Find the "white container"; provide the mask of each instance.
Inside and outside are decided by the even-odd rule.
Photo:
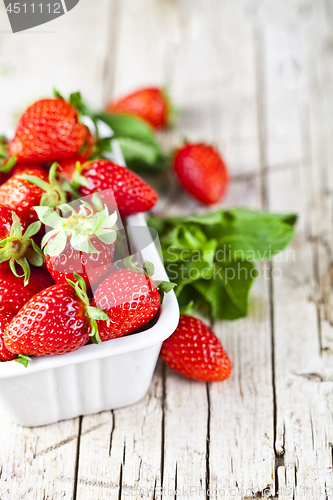
[[[74,352],[59,356],[35,357],[30,361],[27,368],[14,361],[0,363],[0,409],[18,424],[31,427],[49,424],[62,420],[118,408],[133,404],[143,398],[148,391],[161,347],[163,341],[171,335],[177,326],[179,318],[179,306],[175,295],[173,291],[166,293],[157,323],[148,330],[99,344],[86,345]],[[141,253],[145,260],[152,261],[155,267],[154,279],[169,280],[156,247],[151,237],[143,214],[138,214],[127,218],[127,226],[132,227],[140,227],[140,232],[133,232],[132,242],[134,250],[138,250],[143,243],[137,239],[145,239],[146,247]],[[117,150],[117,164],[125,164],[121,158],[121,151]]]
[[[160,315],[155,325],[146,331],[115,339],[99,344],[86,345],[74,352],[59,356],[43,357],[34,357],[26,368],[15,361],[0,363],[0,410],[8,414],[11,419],[20,425],[32,427],[48,424],[61,420],[131,405],[144,397],[149,388],[162,343],[177,327],[179,316],[178,302],[173,291],[166,294],[161,308]],[[155,245],[153,241],[142,253],[145,259],[154,263],[156,272],[152,278],[168,280],[166,273]],[[145,226],[148,231],[144,216],[140,214],[127,218],[128,226]]]

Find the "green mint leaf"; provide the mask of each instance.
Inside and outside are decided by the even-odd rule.
[[[148,220],[148,224],[159,232],[165,267],[171,281],[177,283],[176,294],[182,308],[193,302],[193,307],[211,315],[215,318],[232,320],[246,316],[248,308],[248,296],[253,281],[257,275],[254,261],[270,259],[285,248],[294,236],[294,227],[297,217],[293,214],[273,214],[240,208],[220,210],[206,214],[163,218],[154,216]]]
[[[139,140],[128,137],[118,137],[117,139],[120,146],[126,162],[130,164],[133,160],[134,161],[138,160],[150,165],[154,165],[159,155],[159,149],[153,144],[143,142]]]
[[[153,129],[145,122],[139,118],[136,117],[118,113],[99,113],[97,118],[109,125],[114,133],[113,138],[128,137],[147,144],[155,145],[158,150],[159,148]]]
[[[229,263],[225,263],[215,267],[212,280],[199,280],[192,283],[194,287],[210,305],[213,317],[220,320],[233,320],[238,319],[247,315],[248,307],[248,297],[251,286],[257,274],[253,271],[255,267],[253,263],[245,261],[234,261]]]
[[[283,250],[290,242],[294,236],[295,231],[293,226],[285,222],[278,216],[265,212],[260,213],[255,211],[237,208],[226,212],[225,217],[231,217],[228,224],[223,227],[222,234],[219,239],[219,248],[227,254],[229,259],[231,251],[233,258],[252,261],[259,260],[270,260],[279,252]]]

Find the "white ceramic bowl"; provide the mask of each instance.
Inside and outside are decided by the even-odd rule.
[[[166,294],[157,323],[148,330],[99,344],[86,345],[74,352],[59,356],[43,357],[34,357],[26,368],[15,361],[0,363],[0,410],[8,414],[11,419],[20,425],[32,427],[48,424],[66,419],[131,405],[144,397],[149,388],[160,350],[163,341],[171,335],[178,325],[179,311],[176,295],[172,291]],[[168,279],[157,249],[151,237],[143,214],[138,214],[127,218],[127,226],[134,228],[140,226],[140,232],[134,230],[132,240],[134,250],[142,247],[142,237],[145,241],[145,249],[141,252],[143,258],[154,263],[155,271],[153,278],[164,280]],[[119,157],[118,163],[123,163]]]

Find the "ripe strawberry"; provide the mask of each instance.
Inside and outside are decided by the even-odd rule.
[[[10,234],[12,223],[12,217],[13,211],[8,208],[8,207],[1,205],[0,206],[0,241],[1,241],[9,236]],[[24,220],[20,219],[19,220],[20,224],[23,232],[26,228],[26,224]]]
[[[86,162],[93,152],[95,139],[91,133],[89,132],[86,149],[80,154],[77,154],[68,159],[62,160],[57,161],[58,165],[59,165],[58,170],[59,174],[67,180],[71,182],[75,173],[77,169],[77,163],[82,164]]]
[[[57,164],[53,164],[48,174],[41,166],[36,166],[24,169],[12,176],[0,187],[0,204],[6,206],[15,211],[20,218],[25,220],[30,223],[37,220],[36,212],[31,208],[37,205],[44,205],[54,207],[62,203],[66,202],[66,195],[56,178],[56,174]]]
[[[48,171],[47,164],[37,164],[19,163],[15,162],[15,163],[10,169],[2,170],[2,179],[3,183],[5,182],[13,176],[17,174],[18,175],[19,175],[26,170],[35,169],[37,169],[37,174],[39,175],[40,170],[38,169],[42,168],[43,169],[43,173],[42,174],[44,178],[44,173]]]
[[[15,359],[18,356],[8,351],[8,350],[5,346],[3,336],[4,336],[4,332],[6,328],[7,327],[14,316],[13,314],[4,312],[0,312],[0,362],[10,361]]]
[[[169,124],[171,111],[170,101],[166,93],[161,89],[151,87],[153,88],[144,88],[116,101],[112,102],[108,104],[106,110],[112,113],[124,113],[136,116],[148,122],[152,127],[156,128],[166,126]]]
[[[223,160],[217,150],[210,146],[201,143],[195,144],[186,144],[175,153],[173,160],[174,169],[183,188],[204,204],[212,204],[218,202],[224,194],[228,184],[229,178],[227,168]]]
[[[8,151],[11,156],[17,158],[21,163],[34,162],[48,162],[58,159],[65,159],[75,155],[84,147],[88,140],[88,132],[87,127],[78,121],[78,113],[76,108],[61,98],[43,99],[36,102],[26,109],[20,117],[14,138],[10,142],[8,146]]]
[[[24,273],[24,285],[28,283],[30,275],[30,267],[29,263],[38,267],[42,266],[44,261],[41,250],[31,237],[37,234],[41,227],[41,222],[36,222],[32,223],[23,234],[22,230],[25,225],[22,225],[20,220],[16,214],[6,207],[0,206],[0,273],[7,272],[11,270],[15,276],[20,277],[17,273],[16,264],[20,266]]]
[[[78,189],[81,196],[85,196],[90,195],[96,191],[99,192],[102,202],[107,204],[110,209],[110,194],[101,192],[112,189],[121,218],[132,214],[149,210],[154,206],[157,201],[158,195],[143,179],[125,167],[120,166],[108,160],[95,160],[81,166],[73,177],[73,188]]]
[[[136,271],[132,269],[119,269],[111,274],[100,283],[95,293],[92,305],[106,312],[110,320],[109,325],[104,321],[98,321],[99,334],[103,341],[123,336],[130,333],[149,322],[158,312],[161,301],[160,292],[153,280],[145,273]],[[162,282],[158,284],[162,292],[167,292],[172,289],[174,285],[168,282]],[[153,266],[150,262],[145,264]]]
[[[45,235],[42,241],[48,270],[57,283],[67,283],[67,278],[73,280],[75,272],[83,278],[88,288],[97,284],[103,276],[110,272],[114,251],[116,236],[115,226],[117,219],[116,211],[110,216],[107,207],[98,211],[86,202],[81,202],[80,207],[77,211],[71,206],[64,204],[59,207],[64,215],[70,213],[70,217],[64,218],[58,213],[47,207],[34,207],[41,221],[53,229]],[[100,204],[100,200],[95,193],[91,200]]]
[[[0,312],[6,312],[16,314],[21,308],[31,297],[45,288],[50,286],[55,283],[48,272],[38,268],[33,267],[31,270],[31,276],[28,284],[24,286],[24,282],[23,279],[15,276],[11,273],[6,272],[0,275]]]
[[[201,321],[193,317],[181,314],[178,326],[174,333],[166,340],[163,343],[160,355],[163,361],[172,369],[186,377],[201,381],[210,382],[226,380],[231,374],[232,365],[220,342],[211,329]]]
[[[13,353],[26,355],[45,356],[62,354],[76,350],[87,342],[90,335],[94,342],[100,341],[95,318],[108,320],[106,314],[90,306],[85,287],[84,281],[77,275],[77,283],[70,281],[66,284],[54,285],[38,293],[27,302],[13,319],[4,332],[4,339],[6,348]]]

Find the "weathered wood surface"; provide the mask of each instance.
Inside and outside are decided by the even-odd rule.
[[[159,135],[166,149],[178,144],[180,134],[192,139],[204,139],[216,143],[224,154],[234,178],[223,205],[242,205],[279,211],[296,211],[300,215],[296,238],[289,252],[272,264],[276,278],[268,281],[263,275],[252,290],[250,316],[244,320],[213,325],[234,363],[233,376],[225,383],[206,385],[186,380],[158,364],[148,396],[132,407],[34,429],[22,429],[1,416],[0,476],[0,498],[7,500],[75,500],[141,498],[160,498],[160,488],[165,488],[163,498],[175,498],[175,489],[180,488],[179,497],[207,498],[207,487],[214,498],[255,498],[266,495],[275,498],[332,499],[333,395],[332,231],[333,155],[333,8],[330,0],[267,0],[260,2],[256,0],[168,0],[81,0],[78,6],[62,18],[31,33],[11,34],[2,4],[0,8],[0,80],[1,100],[0,131],[12,126],[14,114],[37,96],[48,95],[54,85],[64,93],[80,89],[93,106],[102,106],[107,99],[148,83],[168,84],[175,101],[182,109],[177,128]],[[201,209],[175,185],[169,174],[158,184],[162,194],[159,209],[178,213]]]

